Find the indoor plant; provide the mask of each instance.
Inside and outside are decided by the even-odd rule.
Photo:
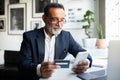
[[[93,15],[95,14],[90,10],[87,10],[85,14],[83,15],[83,19],[80,21],[88,24],[82,26],[83,30],[84,28],[85,33],[88,38],[83,39],[83,43],[84,47],[95,47],[96,43],[96,38],[91,38],[91,34],[90,36],[91,33],[90,28],[91,30],[91,25],[93,22],[94,24],[96,20],[95,19]]]
[[[86,34],[88,38],[92,38],[91,37],[90,33],[91,23],[94,23],[95,22],[95,18],[93,16],[94,13],[90,10],[87,10],[83,17],[84,18],[80,21],[83,22],[87,22],[87,24],[82,26],[82,27],[85,31],[85,35]]]
[[[103,34],[103,29],[102,25],[99,25],[97,28],[98,39],[104,39],[105,37],[104,32]]]
[[[99,25],[97,28],[97,32],[98,38],[96,44],[97,44],[97,48],[106,48],[106,43],[105,34],[104,34],[102,25]]]

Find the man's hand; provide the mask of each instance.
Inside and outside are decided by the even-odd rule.
[[[51,76],[52,76],[52,74],[55,70],[56,69],[60,67],[56,65],[52,62],[44,62],[42,63],[41,64],[41,68],[40,69],[41,75],[43,78],[47,78]]]
[[[72,72],[73,71],[78,74],[81,73],[85,72],[89,67],[88,65],[88,61],[86,60],[85,60],[81,62],[76,65],[72,68]]]

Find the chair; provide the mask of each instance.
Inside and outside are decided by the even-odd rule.
[[[0,65],[0,80],[12,80],[10,79],[14,80],[18,80],[17,79],[20,73],[19,72],[18,67],[17,69],[19,59],[18,61],[18,59],[19,51],[5,50],[4,53],[4,64],[2,65]]]

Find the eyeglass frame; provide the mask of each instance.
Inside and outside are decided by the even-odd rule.
[[[64,18],[61,20],[57,19],[59,18],[53,17],[47,17],[49,21],[50,19],[51,23],[56,24],[57,23],[61,23],[65,24],[66,23],[66,19]]]

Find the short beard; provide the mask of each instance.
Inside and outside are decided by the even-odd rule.
[[[52,34],[55,35],[61,34],[59,33],[62,31],[62,27],[57,26],[51,27],[52,26],[47,26],[48,31]],[[59,28],[60,30],[59,31],[55,31],[54,28]]]

